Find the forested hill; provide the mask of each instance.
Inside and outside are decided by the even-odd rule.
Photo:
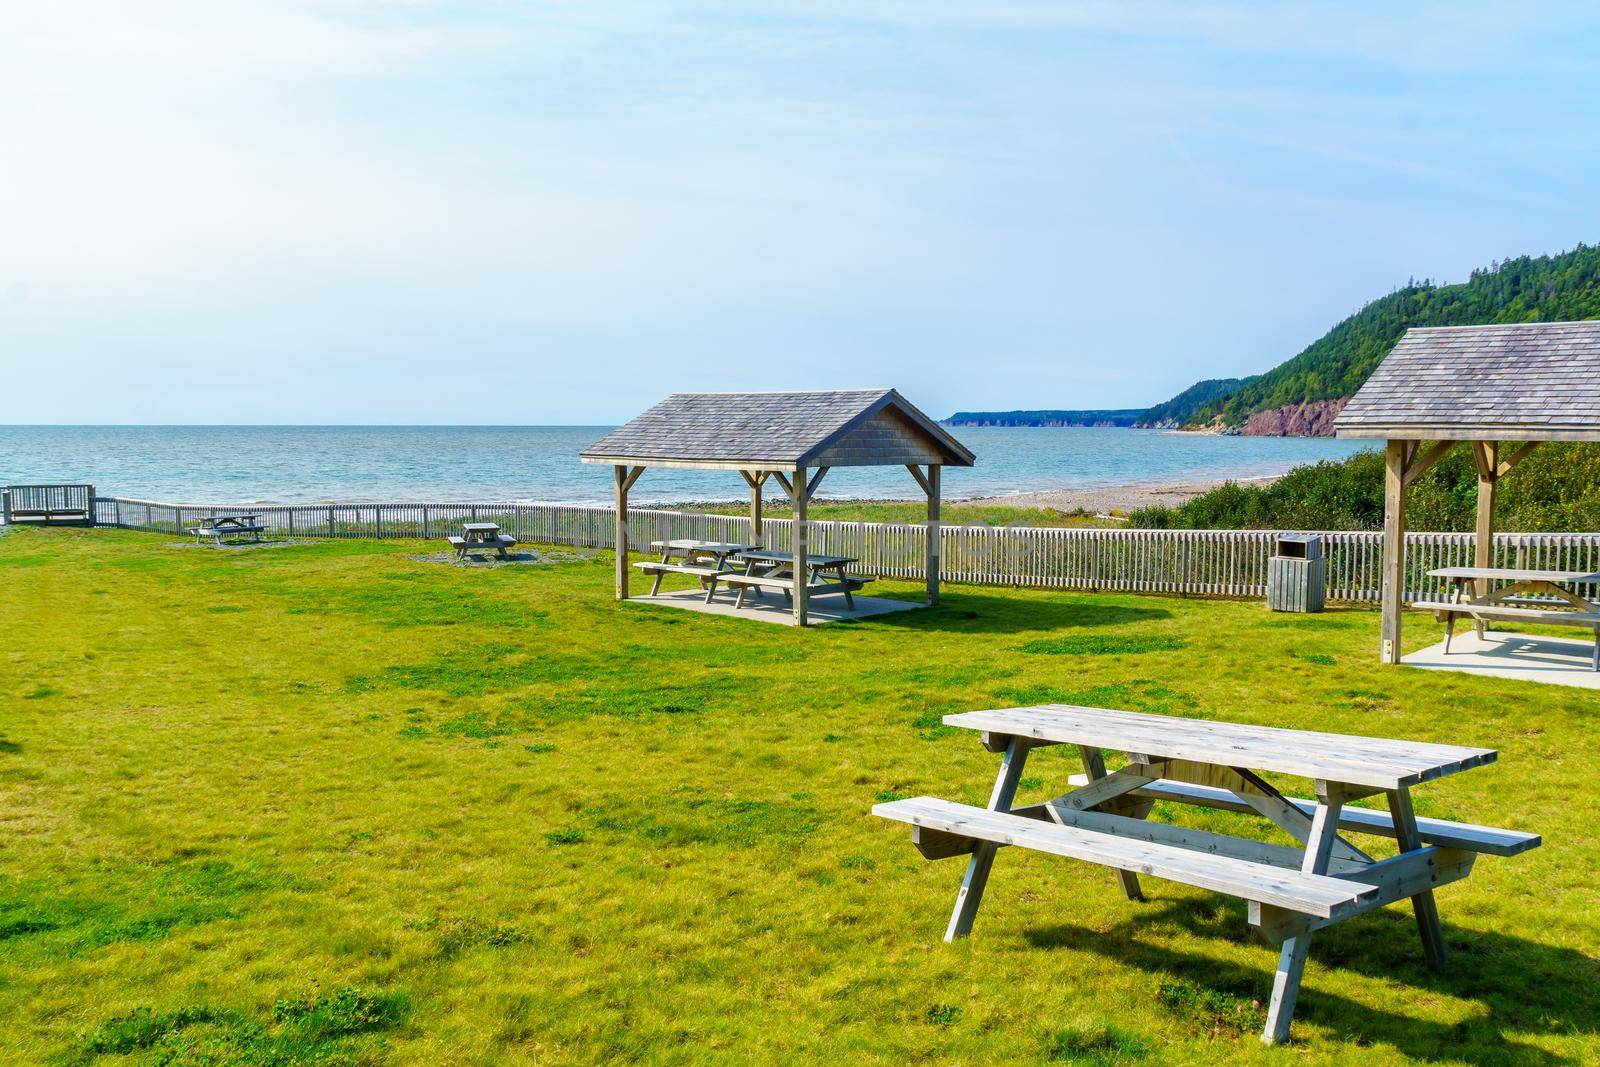
[[[1332,401],[1351,396],[1409,327],[1587,319],[1600,317],[1600,248],[1580,245],[1559,255],[1514,258],[1473,272],[1468,282],[1442,286],[1416,281],[1363,307],[1293,358],[1220,399],[1202,406],[1188,421],[1190,427],[1216,426],[1238,427],[1254,414],[1317,401]]]
[[[1236,379],[1209,379],[1201,381],[1185,390],[1172,399],[1148,409],[1141,415],[1136,425],[1141,427],[1174,428],[1188,424],[1199,409],[1227,397],[1255,380],[1254,378]]]

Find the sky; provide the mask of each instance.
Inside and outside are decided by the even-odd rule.
[[[439,3],[404,0],[55,0],[0,8],[0,421],[52,423],[613,423],[673,391],[894,386],[935,417],[960,409],[1139,407],[1163,400],[1200,378],[1254,374],[1290,357],[1340,319],[1412,277],[1456,281],[1494,260],[1600,240],[1600,6],[1585,3],[1311,4],[777,0],[766,3]]]

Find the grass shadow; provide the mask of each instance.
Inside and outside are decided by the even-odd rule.
[[[1328,1027],[1343,1041],[1389,1045],[1414,1060],[1483,1063],[1565,1064],[1578,1062],[1514,1037],[1515,1033],[1600,1033],[1600,962],[1574,949],[1499,933],[1444,925],[1453,963],[1445,972],[1433,972],[1425,966],[1414,920],[1408,909],[1397,905],[1320,931],[1313,935],[1310,966],[1300,996],[1295,1022]],[[1023,935],[1033,947],[1101,954],[1160,977],[1175,976],[1211,989],[1248,989],[1264,1004],[1269,1000],[1277,950],[1262,946],[1262,965],[1257,969],[1141,941],[1140,935],[1160,928],[1237,942],[1247,940],[1243,903],[1219,898],[1193,898],[1139,911],[1107,931],[1061,923],[1029,930]],[[1376,1009],[1332,992],[1341,969],[1407,986],[1395,1000],[1396,1010]],[[1412,995],[1442,995],[1477,1002],[1485,1010],[1453,1024],[1422,1020],[1404,1010]]]
[[[964,591],[944,598],[937,605],[916,611],[898,612],[862,620],[861,625],[898,627],[910,630],[959,632],[978,634],[1004,634],[1125,625],[1171,619],[1172,612],[1162,607],[1107,603],[1097,598],[1068,595],[1022,599]]]

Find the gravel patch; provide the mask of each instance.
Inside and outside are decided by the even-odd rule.
[[[549,565],[581,561],[593,558],[593,554],[566,551],[527,550],[510,552],[507,559],[501,560],[491,551],[478,555],[469,554],[466,558],[460,558],[452,551],[414,555],[406,558],[419,562],[445,564],[459,567],[486,568],[526,565]]]

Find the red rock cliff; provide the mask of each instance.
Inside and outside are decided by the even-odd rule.
[[[1240,432],[1247,436],[1333,436],[1333,421],[1350,398],[1339,399],[1293,404],[1276,409],[1256,413],[1245,423]]]

